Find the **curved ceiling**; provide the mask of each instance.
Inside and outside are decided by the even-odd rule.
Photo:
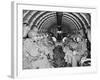
[[[31,29],[35,26],[33,25],[38,26],[36,27],[40,30],[38,31],[41,31],[45,32],[46,31],[51,27],[55,25],[57,25],[57,17],[56,12],[52,11],[41,11],[27,10],[23,10],[23,21],[24,23],[28,23],[31,28]],[[67,30],[65,31],[72,30],[78,30],[82,28],[88,29],[86,28],[90,27],[91,21],[90,23],[90,18],[91,18],[89,13],[80,13],[72,12],[74,13],[70,12],[61,12],[63,13],[62,20],[62,27],[65,27],[63,28]]]

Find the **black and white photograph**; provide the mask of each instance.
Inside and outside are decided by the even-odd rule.
[[[79,12],[55,11],[37,10],[33,10],[23,9],[22,12],[22,51],[22,68],[23,70],[34,69],[42,69],[57,68],[82,67],[90,67],[91,65],[91,26],[91,13]]]
[[[96,53],[98,47],[95,46],[96,41],[95,38],[97,35],[95,34],[96,26],[97,11],[96,8],[92,7],[67,5],[47,5],[27,3],[15,2],[13,2],[12,5],[12,41],[13,45],[12,43],[11,66],[11,76],[15,78],[24,78],[39,77],[65,75],[65,76],[71,74],[78,74],[82,73],[86,74],[89,73],[93,73],[97,71],[97,51]]]

